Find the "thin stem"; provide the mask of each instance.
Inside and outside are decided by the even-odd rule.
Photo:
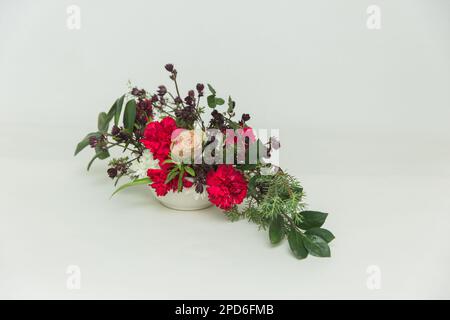
[[[196,110],[196,114],[198,119],[198,121],[201,125],[203,131],[206,131],[204,123],[201,117],[201,115],[199,111],[199,105],[201,97],[202,96],[198,96],[197,100],[197,104],[195,110]]]
[[[122,143],[115,143],[107,142],[110,143],[110,146],[108,146],[108,150],[109,149],[115,146],[119,146],[124,148],[125,149],[130,151],[134,153],[140,153],[140,151],[138,150],[134,150],[129,148],[122,145],[120,144]]]
[[[181,100],[181,96],[179,90],[178,84],[176,79],[176,75],[173,79],[173,82],[174,80],[176,90],[178,97],[180,97]],[[184,108],[184,105],[183,100],[181,103]]]
[[[141,155],[138,156],[126,162],[126,164],[128,164],[134,161],[139,159],[141,156]]]

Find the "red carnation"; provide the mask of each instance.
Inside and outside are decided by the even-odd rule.
[[[165,181],[166,181],[169,170],[165,169],[149,169],[147,172],[148,177],[152,180],[151,186],[156,192],[157,196],[165,196],[170,190],[174,191],[178,191],[178,177],[176,177],[170,181],[166,185]],[[193,183],[185,178],[186,174],[184,172],[183,181],[183,187],[187,188],[192,187]]]
[[[144,138],[140,140],[142,144],[152,152],[154,159],[158,159],[160,161],[160,165],[162,165],[163,161],[167,159],[170,152],[171,137],[174,130],[177,129],[176,123],[174,119],[170,117],[166,117],[160,121],[154,121],[149,123],[145,129],[144,134]]]
[[[242,203],[247,193],[247,183],[241,172],[236,170],[232,165],[219,165],[216,171],[212,170],[208,173],[206,181],[209,200],[218,207],[225,210],[230,210],[234,205]]]

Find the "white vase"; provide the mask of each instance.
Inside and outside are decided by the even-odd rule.
[[[210,207],[212,204],[206,195],[202,196],[197,195],[195,191],[191,188],[185,188],[180,192],[174,191],[176,192],[170,191],[164,196],[158,196],[153,188],[150,189],[156,199],[163,205],[169,208],[182,211],[201,210]]]

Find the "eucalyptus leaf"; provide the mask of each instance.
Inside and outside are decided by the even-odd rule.
[[[227,113],[232,114],[234,114],[235,103],[232,99],[230,95],[228,98],[228,108]]]
[[[114,118],[116,110],[116,102],[114,102],[112,106],[110,108],[107,114],[108,118],[108,122],[109,122]]]
[[[301,229],[306,230],[313,228],[317,228],[321,227],[324,223],[326,219],[328,214],[326,213],[315,211],[302,211],[300,214],[301,220],[302,221],[298,224]]]
[[[108,130],[109,124],[108,120],[108,116],[105,112],[101,112],[98,116],[98,130],[101,132],[107,132]]]
[[[123,120],[124,128],[131,132],[133,131],[135,121],[136,117],[136,103],[134,99],[133,99],[129,101],[128,101],[125,107]]]
[[[305,248],[306,248],[311,255],[319,257],[329,257],[331,256],[330,249],[326,241],[320,237],[316,235],[309,234],[305,234],[304,241]]]
[[[303,240],[303,235],[296,231],[290,231],[288,235],[288,242],[291,250],[296,258],[300,259],[304,259],[308,256],[308,252],[304,245]]]
[[[269,227],[269,237],[272,244],[276,244],[280,242],[283,238],[284,237],[283,224],[283,219],[279,214],[271,223]]]
[[[215,89],[209,84],[207,84],[209,90],[212,94],[213,95],[217,94],[216,93]]]
[[[207,98],[207,102],[209,107],[211,108],[215,108],[216,106],[216,100],[215,95],[209,95]]]
[[[146,184],[150,184],[152,182],[148,177],[144,177],[146,178],[138,179],[134,180],[128,183],[122,185],[114,191],[112,195],[110,196],[112,197],[117,193],[121,191],[126,188],[133,186]]]
[[[223,105],[225,102],[225,100],[221,98],[215,98],[215,104],[218,105]]]
[[[78,143],[74,154],[75,156],[86,147],[89,145],[89,141],[90,137],[95,136],[97,136],[101,134],[97,132],[92,132],[87,135]]]
[[[96,150],[96,154],[99,159],[102,160],[106,159],[107,158],[111,155],[110,154],[108,150],[100,149],[98,150]]]
[[[318,236],[324,240],[328,243],[332,241],[335,237],[329,230],[322,228],[311,228],[305,232],[305,234],[310,235],[314,235]]]
[[[125,98],[125,95],[122,95],[121,97],[116,100],[115,105],[114,122],[117,127],[119,122]]]

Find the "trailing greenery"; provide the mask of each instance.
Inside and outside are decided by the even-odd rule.
[[[286,236],[291,250],[296,258],[301,259],[307,258],[308,254],[319,257],[330,257],[330,250],[328,243],[334,239],[334,235],[327,229],[321,228],[327,217],[327,213],[305,210],[304,195],[303,189],[298,180],[294,177],[280,169],[273,175],[262,175],[258,167],[249,179],[248,194],[248,198],[244,206],[240,208],[236,206],[228,213],[228,217],[233,221],[243,218],[255,223],[264,230],[268,229],[269,238],[272,244],[279,244]]]

